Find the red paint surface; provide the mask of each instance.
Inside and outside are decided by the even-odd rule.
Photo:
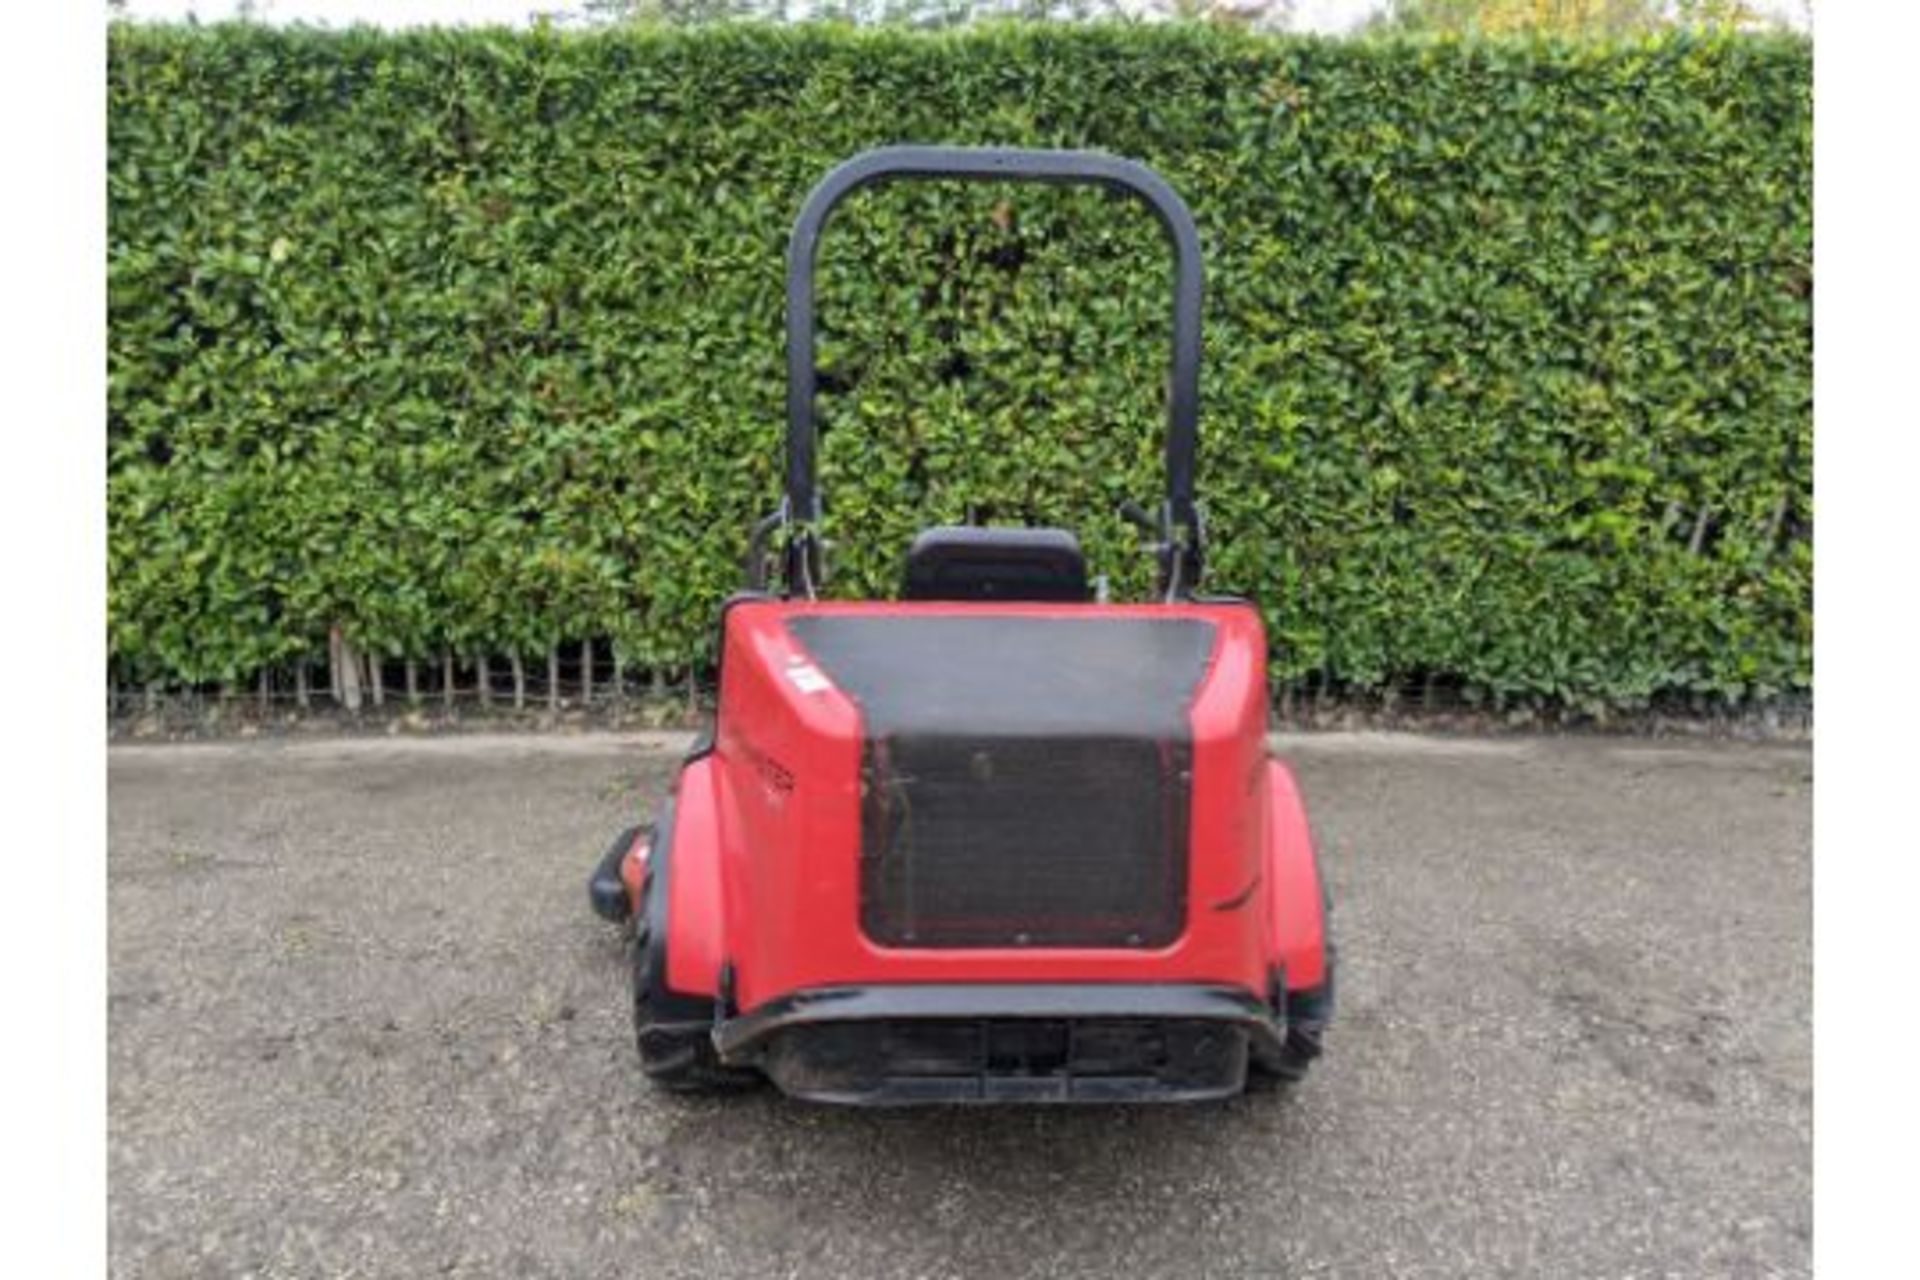
[[[717,738],[712,753],[687,767],[678,786],[670,875],[670,984],[687,993],[715,993],[723,962],[733,964],[737,1005],[743,1012],[797,988],[859,983],[1001,981],[1206,981],[1236,985],[1264,996],[1275,959],[1286,962],[1290,987],[1317,981],[1320,900],[1311,847],[1289,774],[1269,762],[1266,747],[1266,637],[1256,611],[1240,605],[1071,605],[748,601],[731,606],[726,616]],[[1192,617],[1215,624],[1215,651],[1190,708],[1193,757],[1188,919],[1181,937],[1159,949],[1040,948],[900,949],[875,945],[861,931],[859,905],[861,714],[850,695],[807,674],[822,669],[786,629],[786,618],[808,614]]]
[[[1288,990],[1305,990],[1321,985],[1325,979],[1325,934],[1324,901],[1312,836],[1293,773],[1284,763],[1274,760],[1268,765],[1269,805],[1274,833],[1270,848],[1270,910],[1274,925],[1275,960],[1284,967]]]
[[[668,987],[687,993],[714,994],[719,990],[719,975],[726,958],[727,925],[731,918],[723,907],[722,875],[724,866],[718,808],[720,791],[715,757],[709,756],[691,762],[681,771],[675,787],[674,820],[666,878],[670,899],[668,913],[669,938],[667,976]]]

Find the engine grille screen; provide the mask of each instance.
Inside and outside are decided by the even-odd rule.
[[[896,946],[1160,946],[1178,937],[1185,922],[1192,749],[1187,711],[1213,650],[1213,626],[1197,619],[1032,618],[955,615],[869,617],[808,615],[788,623],[795,637],[862,709],[866,731],[862,760],[862,927],[874,941]]]

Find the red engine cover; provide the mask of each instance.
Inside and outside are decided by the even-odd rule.
[[[741,1012],[796,989],[836,985],[917,982],[1183,981],[1228,983],[1265,995],[1275,964],[1285,964],[1290,988],[1319,981],[1320,901],[1310,842],[1289,775],[1268,759],[1265,633],[1255,609],[1232,604],[1078,605],[745,601],[730,605],[725,619],[720,702],[714,749],[683,772],[677,797],[671,873],[670,985],[687,992],[717,991],[720,968],[730,963]],[[1094,948],[975,946],[949,949],[879,946],[860,927],[863,710],[791,633],[788,620],[806,614],[871,617],[947,615],[1100,618],[1197,618],[1213,625],[1214,648],[1189,705],[1192,770],[1186,927],[1166,946]]]

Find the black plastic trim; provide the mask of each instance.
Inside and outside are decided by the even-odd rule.
[[[717,711],[716,717],[704,724],[696,732],[682,761],[682,767],[696,762],[713,753],[717,740]]]
[[[1285,993],[1289,1021],[1315,1032],[1323,1032],[1333,1021],[1336,1008],[1336,951],[1329,941],[1326,945],[1325,976],[1322,983],[1312,988]]]
[[[1243,1028],[1250,1037],[1278,1049],[1284,1040],[1284,1026],[1261,997],[1235,987],[1185,983],[972,983],[964,984],[894,984],[807,989],[776,998],[747,1013],[725,1020],[715,1030],[715,1043],[724,1062],[746,1061],[754,1047],[776,1032],[807,1024],[876,1020],[1013,1019],[1218,1021]]]

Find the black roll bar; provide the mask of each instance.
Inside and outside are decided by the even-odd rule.
[[[786,495],[782,511],[769,521],[798,525],[787,544],[787,585],[818,582],[821,568],[816,527],[821,514],[816,474],[815,270],[819,240],[832,211],[851,193],[878,182],[901,179],[997,180],[1096,185],[1124,191],[1142,199],[1157,217],[1174,250],[1172,349],[1165,455],[1167,478],[1166,503],[1160,515],[1164,590],[1191,589],[1199,578],[1201,529],[1195,499],[1203,266],[1197,230],[1187,205],[1163,178],[1139,162],[1094,152],[892,145],[863,152],[832,170],[808,195],[790,236],[787,274],[788,429]]]

